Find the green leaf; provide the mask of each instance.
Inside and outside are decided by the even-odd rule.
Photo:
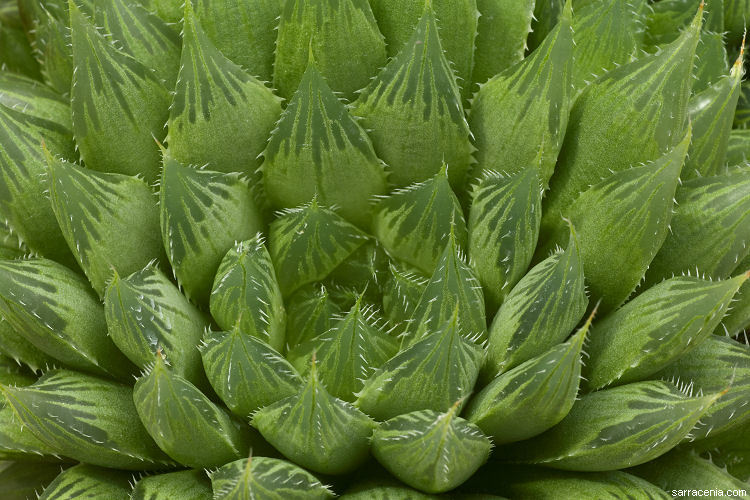
[[[725,467],[727,472],[739,479],[746,482],[750,479],[750,422],[745,422],[743,425],[731,432],[719,435],[717,440],[713,437],[697,441],[694,446],[695,450],[702,453],[703,457],[710,457],[714,464],[720,467]]]
[[[285,210],[270,226],[269,235],[269,248],[283,295],[288,296],[303,285],[324,279],[328,275],[356,250],[368,240],[366,235],[332,211],[319,205],[315,198],[311,203],[296,209]]]
[[[232,412],[245,419],[256,410],[297,393],[303,381],[292,365],[278,352],[265,342],[250,334],[239,325],[230,331],[224,332],[207,332],[203,344],[200,349],[206,373],[215,391]]]
[[[145,267],[149,262],[162,256],[164,251],[159,232],[159,215],[156,198],[147,184],[138,178],[119,174],[101,173],[55,159],[50,155],[48,159],[47,178],[53,211],[69,247],[88,278],[93,288],[101,297],[114,271],[126,276]]]
[[[39,500],[72,500],[106,498],[108,500],[130,500],[131,487],[129,483],[132,478],[132,474],[120,471],[95,467],[85,464],[80,464],[64,471],[60,474],[47,486],[39,497]]]
[[[747,166],[727,174],[713,177],[695,179],[686,183],[677,190],[675,212],[671,222],[671,230],[651,265],[646,276],[647,283],[657,282],[661,279],[687,272],[702,274],[718,279],[728,278],[737,267],[738,262],[750,253],[750,170]],[[748,269],[738,268],[742,272]]]
[[[160,192],[161,224],[162,238],[175,276],[189,298],[199,303],[207,303],[213,284],[215,275],[226,253],[233,247],[235,242],[250,239],[262,229],[261,216],[254,199],[248,179],[237,173],[223,173],[184,166],[174,159],[169,153],[165,153]]]
[[[524,440],[539,434],[559,423],[572,408],[577,396],[581,371],[581,356],[583,344],[590,327],[591,317],[586,324],[569,340],[497,377],[472,398],[464,414],[465,418],[476,425],[493,438],[494,444],[500,444]]]
[[[674,451],[648,464],[633,469],[632,473],[637,475],[668,491],[705,491],[706,485],[710,485],[711,491],[720,490],[730,495],[734,492],[747,491],[748,484],[732,476],[725,470],[689,451]],[[747,494],[740,496],[736,493],[732,498],[748,498]]]
[[[167,140],[171,157],[183,164],[206,166],[213,171],[230,172],[241,172],[253,178],[257,177],[255,172],[260,163],[259,156],[265,147],[267,139],[281,112],[280,99],[261,83],[229,60],[216,48],[203,31],[193,12],[191,2],[186,2],[183,42],[180,71],[169,115]]]
[[[740,129],[746,129],[750,128],[750,82],[746,82],[741,85],[741,94],[739,98],[734,121],[734,127]]]
[[[61,265],[47,259],[31,259],[29,260],[0,261],[0,313],[15,331],[41,351],[76,369],[101,375],[111,376],[124,380],[128,380],[135,369],[108,338],[103,308],[85,279]]]
[[[646,55],[610,71],[583,90],[571,110],[565,138],[545,202],[542,229],[543,236],[559,223],[559,217],[586,189],[612,174],[627,170],[641,163],[657,160],[684,140],[688,123],[687,107],[692,83],[691,72],[702,19],[702,9],[699,9],[690,26],[673,42],[656,54]],[[606,254],[609,261],[616,260],[612,255]]]
[[[422,275],[415,271],[396,265],[392,261],[389,265],[389,275],[385,282],[382,300],[383,308],[386,317],[396,328],[396,333],[402,333],[408,326],[418,303],[428,282]]]
[[[717,327],[717,333],[729,336],[740,336],[750,324],[750,282],[745,282],[736,295],[732,306],[723,320],[723,324]],[[750,255],[737,265],[737,270],[741,271],[750,270]]]
[[[20,422],[45,444],[53,448],[60,454],[91,465],[131,470],[150,470],[167,468],[174,465],[168,457],[161,452],[139,421],[130,387],[121,384],[76,372],[65,370],[49,371],[35,383],[27,387],[2,387],[7,403],[13,410]]]
[[[173,372],[202,387],[207,386],[199,351],[197,347],[210,320],[185,298],[174,284],[156,266],[149,266],[124,278],[116,274],[107,289],[104,299],[104,311],[109,335],[120,350],[141,370],[153,363],[154,357],[158,350],[168,355]]]
[[[51,122],[58,125],[66,130],[67,135],[72,135],[72,126],[71,113],[69,101],[50,88],[36,80],[20,75],[5,71],[0,74],[0,104],[9,108],[14,109],[28,116]]]
[[[692,440],[730,436],[740,427],[750,421],[750,409],[747,404],[750,397],[750,347],[727,337],[711,336],[702,343],[653,376],[678,383],[687,384],[704,392],[719,392],[726,389],[726,394],[710,408],[701,420],[701,424],[692,431]]]
[[[732,129],[730,133],[727,145],[726,155],[725,159],[730,171],[733,169],[730,167],[745,165],[750,161],[750,130]]]
[[[7,221],[0,221],[0,259],[12,259],[21,258],[30,253],[27,247],[20,239],[17,233],[15,233],[9,225]]]
[[[185,3],[181,0],[150,0],[153,4],[153,8],[160,17],[169,23],[179,23],[182,19],[184,11],[183,4]]]
[[[553,172],[567,126],[568,115],[573,95],[573,50],[572,7],[569,0],[557,26],[537,49],[527,58],[496,76],[480,87],[472,103],[469,121],[474,137],[474,143],[478,150],[475,155],[477,162],[472,176],[479,179],[485,171],[497,171],[512,174],[531,167],[536,167],[545,189]]]
[[[152,437],[164,452],[182,465],[197,468],[215,467],[236,459],[246,454],[251,443],[250,429],[234,419],[224,410],[209,400],[199,389],[182,377],[172,372],[167,366],[165,360],[160,352],[156,355],[156,361],[149,371],[136,381],[133,392],[133,398],[139,417]]]
[[[216,274],[210,301],[211,314],[219,326],[225,330],[237,327],[245,334],[252,335],[271,345],[276,351],[284,348],[286,319],[283,300],[272,262],[261,235],[259,234],[250,240],[238,243],[227,252],[220,265]]]
[[[730,280],[720,281],[708,281],[687,277],[679,277],[667,280],[647,290],[619,309],[610,314],[594,326],[586,349],[590,357],[584,370],[584,375],[587,381],[584,385],[590,390],[647,379],[656,372],[687,353],[709,337],[723,317],[731,303],[732,298],[748,276],[742,275]]]
[[[97,30],[91,20],[70,0],[69,5],[75,68],[71,92],[73,126],[76,140],[82,158],[88,167],[105,172],[112,172],[130,175],[143,175],[149,183],[157,179],[160,161],[158,148],[153,138],[162,139],[164,126],[167,120],[169,103],[169,93],[155,72],[125,53],[119,50]]]
[[[170,500],[174,499],[187,500],[213,500],[213,496],[210,482],[204,471],[198,470],[181,471],[144,477],[136,483],[131,494],[131,500]]]
[[[0,457],[4,460],[11,460],[41,462],[57,462],[61,460],[58,450],[46,444],[36,437],[28,427],[24,427],[23,423],[16,415],[11,406],[5,405],[0,410]],[[3,381],[7,385],[20,385],[13,384]]]
[[[455,69],[456,74],[464,83],[463,87],[464,96],[469,96],[472,69],[475,50],[474,44],[477,31],[479,14],[476,0],[469,0],[458,2],[447,0],[430,0],[426,2],[422,0],[371,0],[372,9],[387,43],[388,56],[394,57],[401,52],[404,46],[408,46],[413,39],[414,32],[420,30],[419,24],[423,22],[420,18],[425,13],[425,9],[434,10],[434,16],[438,21],[441,44],[445,51],[445,57]]]
[[[541,191],[536,168],[528,168],[508,177],[495,173],[486,173],[474,189],[469,218],[469,238],[468,251],[470,264],[484,290],[488,309],[491,313],[497,310],[515,285],[526,273],[536,248],[542,212],[541,207]]]
[[[412,344],[389,360],[365,381],[363,389],[358,395],[357,406],[377,420],[386,420],[405,413],[422,410],[446,411],[453,403],[466,397],[471,393],[476,381],[483,353],[481,348],[463,336],[459,330],[457,307],[453,312],[453,316],[437,330]]]
[[[373,233],[392,257],[416,267],[423,273],[429,275],[435,270],[444,251],[452,227],[459,246],[466,247],[467,231],[460,202],[452,190],[448,181],[447,168],[443,168],[440,172],[428,180],[392,192],[388,197],[382,198],[376,206],[373,224]]]
[[[298,464],[313,471],[328,474],[344,474],[357,468],[368,458],[371,434],[376,425],[372,419],[351,405],[331,395],[319,381],[313,359],[313,364],[308,380],[298,393],[259,410],[253,416],[252,423],[269,442],[286,457]]]
[[[20,462],[3,462],[0,466],[0,496],[12,500],[26,500],[36,498],[40,491],[50,483],[60,472],[61,468],[59,464],[36,464],[32,467],[29,467],[28,463]]]
[[[728,34],[727,44],[738,44],[743,37],[745,32],[745,19],[749,18],[750,10],[750,2],[747,0],[724,0],[724,26]]]
[[[276,0],[257,0],[238,2],[227,0],[222,1],[208,0],[194,0],[196,14],[207,35],[215,45],[226,57],[239,66],[244,68],[248,73],[265,81],[271,81],[273,73],[274,50],[276,39],[276,32],[270,28],[277,26],[283,3]]]
[[[356,92],[368,84],[370,78],[386,61],[385,44],[367,0],[291,0],[284,3],[279,23],[274,66],[274,86],[282,97],[291,97],[299,85],[308,64],[308,55],[312,53],[320,72],[334,91],[341,92],[347,100],[351,100]]]
[[[581,260],[579,244],[575,233],[571,226],[569,243],[566,250],[557,252],[530,270],[510,292],[495,316],[490,327],[488,350],[482,377],[487,380],[547,351],[565,340],[584,315],[588,304],[584,281],[584,272]]]
[[[527,43],[527,52],[532,52],[538,48],[553,30],[558,23],[565,6],[565,0],[551,0],[547,1],[535,1],[534,9],[531,26],[531,31],[528,36]]]
[[[556,426],[535,438],[499,451],[507,461],[537,464],[559,469],[583,471],[605,471],[634,466],[647,462],[665,453],[678,444],[690,431],[720,394],[697,397],[687,397],[674,386],[665,382],[650,381],[630,384],[589,394],[578,400],[566,417]]]
[[[462,187],[471,162],[472,147],[469,138],[471,133],[465,118],[459,89],[452,67],[444,54],[435,14],[430,3],[417,2],[422,16],[415,28],[408,23],[409,35],[405,45],[398,44],[397,53],[363,91],[353,106],[352,113],[362,118],[361,123],[369,132],[377,155],[388,165],[389,179],[397,188],[428,179],[438,173],[447,163],[451,184],[458,189]],[[413,1],[399,1],[399,7],[374,6],[397,16],[400,22],[410,17],[398,12]],[[446,8],[456,3],[445,1]],[[474,0],[461,3],[468,7]]]
[[[45,82],[57,92],[61,94],[66,94],[70,93],[74,66],[70,32],[68,28],[68,22],[67,7],[58,9],[54,6],[31,1],[39,5],[39,18],[33,23],[34,35],[34,49],[41,66],[41,71]]]
[[[333,317],[342,311],[331,297],[325,286],[309,285],[302,288],[291,296],[286,302],[287,314],[287,326],[286,335],[287,349],[291,349],[298,345],[311,339],[329,330]]]
[[[590,2],[576,10],[573,26],[575,36],[573,82],[575,89],[581,89],[604,73],[630,61],[638,52],[643,43],[644,33],[643,24],[646,7],[646,0],[607,0],[599,2]]]
[[[259,498],[270,500],[322,500],[333,498],[333,493],[312,475],[303,469],[289,462],[275,458],[257,457],[251,457],[232,462],[223,466],[211,474],[211,478],[214,495],[214,500],[251,500]]]
[[[340,207],[339,213],[345,218],[363,227],[367,226],[371,216],[371,197],[385,193],[387,185],[384,164],[377,157],[367,133],[350,115],[346,107],[333,92],[318,70],[315,61],[311,60],[291,101],[283,113],[263,155],[265,160],[262,166],[264,185],[271,204],[278,208],[290,208],[306,203],[316,195],[321,203]]]
[[[330,287],[353,291],[353,303],[360,294],[364,294],[368,301],[379,303],[382,297],[381,291],[385,284],[388,274],[389,259],[384,248],[378,240],[373,239],[367,242],[352,254],[331,272],[324,282]]]
[[[23,336],[15,331],[11,324],[0,315],[0,351],[6,356],[14,360],[20,365],[25,365],[34,372],[38,372],[43,369],[47,369],[56,363],[54,358],[44,353],[36,347]]]
[[[377,310],[363,303],[364,298],[362,294],[350,311],[344,316],[336,320],[329,331],[303,344],[289,353],[288,357],[301,372],[310,365],[310,357],[316,356],[318,376],[330,394],[345,401],[353,402],[368,376],[381,366],[398,352],[399,341],[383,329]]]
[[[37,79],[41,79],[41,69],[37,60],[35,59],[32,48],[24,30],[18,27],[9,25],[4,21],[0,23],[0,63],[4,70],[16,72]]]
[[[400,481],[397,481],[389,476],[387,479],[367,480],[363,482],[359,481],[351,485],[340,498],[342,500],[435,500],[443,497],[429,494],[425,494],[403,485]]]
[[[374,432],[372,442],[372,453],[382,465],[403,482],[419,490],[430,493],[441,493],[455,488],[465,481],[488,459],[492,444],[489,438],[483,434],[477,426],[457,416],[458,403],[443,414],[429,410],[413,412],[393,418],[385,422]]]
[[[614,173],[585,191],[565,210],[564,215],[570,218],[579,235],[581,256],[591,296],[601,300],[602,311],[606,313],[618,307],[629,297],[639,283],[667,236],[673,212],[674,198],[679,180],[680,171],[691,139],[690,129],[680,144],[653,162]],[[567,224],[560,218],[553,233],[548,233],[549,238],[545,245],[562,241],[568,232]]]
[[[523,59],[528,36],[531,30],[535,0],[476,0],[480,16],[478,20],[474,52],[474,65],[472,75],[472,82],[482,84],[502,71]]]

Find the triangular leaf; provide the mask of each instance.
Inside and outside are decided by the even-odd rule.
[[[332,318],[341,311],[339,307],[330,296],[328,290],[323,286],[310,285],[299,290],[288,299],[286,305],[288,318],[286,339],[288,350],[315,337],[328,331],[331,325]]]
[[[389,266],[389,276],[385,283],[382,300],[384,313],[389,321],[396,326],[400,334],[406,328],[421,297],[428,282],[427,278],[418,273],[407,268],[403,268],[392,263]]]

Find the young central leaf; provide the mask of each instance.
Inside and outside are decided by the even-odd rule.
[[[460,247],[464,247],[466,242],[466,227],[460,202],[452,191],[446,173],[448,168],[444,168],[430,180],[392,192],[387,198],[383,198],[377,205],[373,222],[373,233],[391,256],[416,267],[427,276],[433,272],[443,253],[452,227]]]
[[[528,168],[536,167],[545,189],[553,172],[555,164],[566,130],[572,95],[573,55],[572,6],[568,0],[558,25],[539,47],[527,58],[496,76],[480,88],[473,101],[469,119],[477,151],[475,155],[477,162],[472,177],[479,178],[483,172],[490,170],[501,172],[516,173]]]
[[[407,43],[368,86],[353,105],[352,113],[362,118],[362,124],[370,133],[376,153],[389,167],[389,181],[399,187],[426,180],[439,172],[443,165],[447,164],[451,184],[457,188],[462,187],[471,161],[470,131],[465,118],[459,90],[453,71],[444,54],[434,12],[430,2],[426,2],[422,16]]]
[[[296,346],[328,331],[333,317],[342,312],[339,307],[331,297],[325,286],[308,285],[292,295],[286,302],[287,314],[287,331],[286,335],[287,349],[290,350]]]
[[[261,83],[226,58],[212,43],[204,33],[195,17],[190,2],[186,2],[181,67],[169,117],[167,142],[171,156],[180,163],[202,166],[207,165],[211,170],[225,172],[241,172],[253,177],[260,162],[258,157],[265,147],[267,139],[281,111],[280,99]]]
[[[165,152],[160,191],[161,233],[169,261],[176,277],[190,299],[203,303],[208,301],[216,272],[226,253],[236,242],[252,238],[262,227],[262,221],[247,179],[238,173],[225,174],[182,165]]]
[[[316,195],[322,204],[339,206],[341,215],[347,219],[361,226],[366,226],[370,218],[372,196],[384,194],[387,186],[384,166],[375,154],[371,143],[364,129],[352,118],[318,71],[315,62],[311,60],[297,90],[272,135],[264,154],[263,175],[265,188],[271,203],[278,208],[286,208],[298,206],[309,201]]]

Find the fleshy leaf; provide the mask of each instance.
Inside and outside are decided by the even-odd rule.
[[[566,0],[550,0],[546,1],[535,1],[534,9],[531,26],[531,31],[528,36],[527,43],[527,51],[532,52],[538,48],[554,29],[558,23],[564,9]]]
[[[290,297],[286,304],[288,314],[286,340],[288,350],[329,330],[332,318],[341,311],[337,304],[332,300],[327,289],[323,286],[310,285],[301,289]]]
[[[536,168],[528,168],[510,177],[492,173],[485,174],[474,189],[469,218],[469,238],[468,251],[470,264],[484,290],[488,310],[491,314],[498,309],[511,290],[526,273],[536,248],[541,218],[541,189]]]
[[[330,394],[342,400],[351,402],[355,400],[355,394],[361,390],[365,379],[375,370],[381,366],[398,352],[399,341],[380,328],[378,312],[363,303],[364,296],[360,296],[356,303],[346,315],[335,322],[329,331],[300,346],[288,355],[297,368],[301,370],[310,365],[310,356],[315,355],[317,362],[318,377]]]
[[[30,260],[0,261],[0,313],[15,331],[41,351],[76,369],[101,375],[113,376],[126,381],[135,369],[108,338],[103,307],[84,278],[55,262],[44,259]]]
[[[28,427],[25,427],[9,405],[4,405],[0,411],[0,456],[3,460],[34,461],[45,461],[56,462],[61,460],[58,454],[58,450],[46,444],[37,438]]]
[[[367,0],[291,0],[284,3],[279,24],[274,67],[274,86],[282,97],[289,98],[299,86],[308,63],[308,57],[311,52],[321,74],[335,91],[342,93],[347,100],[351,100],[355,93],[367,84],[371,76],[386,63],[385,43],[376,23]]]
[[[70,32],[68,28],[68,22],[67,7],[62,8],[66,3],[60,2],[61,8],[57,9],[51,2],[32,2],[25,2],[39,5],[39,18],[33,22],[33,28],[35,32],[34,43],[36,56],[40,63],[44,81],[57,92],[61,94],[66,94],[70,92],[73,73],[73,57]]]
[[[213,498],[210,482],[204,471],[196,470],[181,471],[144,477],[137,482],[132,491],[131,500],[171,500],[179,498],[181,500],[209,500]]]
[[[384,286],[382,302],[385,315],[390,322],[395,325],[401,334],[407,326],[429,280],[415,271],[389,263],[389,275]]]
[[[32,468],[29,464],[24,462],[4,462],[0,468],[0,494],[5,498],[17,498],[21,499],[36,498],[41,490],[49,484],[60,472],[61,468],[59,464],[52,463],[48,464],[44,463],[35,464]]]
[[[750,408],[747,403],[750,398],[750,347],[727,337],[711,336],[702,343],[654,376],[677,383],[690,385],[692,390],[700,390],[704,392],[716,392],[727,390],[726,394],[710,408],[708,412],[701,418],[701,424],[693,430],[691,438],[695,440],[733,435],[737,428],[750,422]]]
[[[259,157],[281,112],[280,100],[260,82],[230,61],[216,48],[203,31],[193,12],[190,1],[186,3],[181,67],[169,115],[167,140],[171,156],[180,163],[200,166],[207,165],[210,170],[224,172],[240,172],[253,177],[260,162]]]
[[[687,272],[704,274],[717,279],[728,278],[734,270],[747,271],[742,268],[737,269],[738,262],[750,253],[750,176],[750,168],[743,167],[728,174],[713,177],[696,179],[686,183],[677,190],[675,212],[671,222],[671,230],[651,265],[646,276],[647,283],[653,283],[665,278]]]
[[[690,142],[690,129],[680,144],[652,163],[616,172],[583,193],[564,213],[572,221],[579,235],[581,256],[591,296],[601,300],[602,312],[609,312],[623,303],[635,289],[667,237],[673,213],[674,198],[679,180],[680,171]],[[547,246],[554,242],[560,242],[568,231],[567,225],[559,218],[555,232],[548,234]]]
[[[138,178],[119,174],[100,173],[49,157],[47,173],[50,197],[55,215],[69,247],[97,293],[102,297],[113,270],[126,276],[143,268],[151,261],[163,256],[163,248],[159,231],[159,214],[156,197],[147,184]]]
[[[444,168],[432,178],[424,182],[413,184],[406,188],[396,190],[376,205],[373,223],[373,233],[392,257],[416,267],[423,273],[429,275],[434,271],[444,251],[452,227],[460,247],[466,247],[467,231],[460,202],[452,190]]]
[[[559,469],[582,471],[606,471],[639,465],[654,459],[676,446],[689,432],[720,394],[697,397],[687,397],[673,385],[658,381],[649,381],[630,384],[589,394],[578,400],[566,417],[556,426],[535,438],[499,451],[506,460],[542,465]]]
[[[215,467],[236,459],[247,453],[251,442],[250,429],[234,419],[224,410],[209,400],[199,389],[182,377],[171,372],[159,351],[155,363],[147,374],[137,380],[133,390],[133,399],[139,416],[149,433],[164,452],[182,465],[198,468]]]
[[[750,130],[734,129],[730,133],[727,145],[727,148],[725,160],[731,171],[731,167],[745,165],[750,161]]]
[[[716,333],[731,336],[740,336],[746,328],[750,326],[750,281],[746,281],[735,296],[735,299],[731,308],[723,320],[723,324],[718,327]],[[738,271],[750,270],[750,254],[736,267]]]
[[[749,18],[750,10],[750,5],[747,0],[724,0],[724,24],[725,30],[729,32],[727,44],[737,44],[743,37],[746,27],[745,19]]]
[[[148,182],[157,180],[160,162],[159,150],[153,138],[162,139],[164,135],[164,125],[167,121],[169,102],[169,94],[155,72],[125,53],[120,51],[95,28],[91,20],[70,0],[69,5],[75,68],[71,93],[73,125],[76,141],[82,158],[88,167],[105,172],[112,172],[130,175],[143,175]]]
[[[584,385],[591,391],[615,384],[619,385],[648,378],[656,372],[687,353],[710,336],[725,314],[736,292],[749,276],[743,275],[730,280],[720,281],[706,281],[695,278],[680,277],[667,280],[647,290],[594,326],[587,347],[590,358],[583,373],[587,381]]]
[[[185,298],[170,280],[154,266],[149,266],[127,277],[116,275],[108,287],[104,298],[105,314],[109,336],[122,352],[141,369],[146,369],[153,361],[158,350],[168,355],[173,372],[202,387],[206,387],[206,380],[197,346],[209,324],[209,319]]]
[[[560,18],[560,22],[540,46],[527,58],[496,76],[480,88],[473,100],[469,120],[477,151],[475,155],[477,162],[472,177],[479,178],[487,170],[511,173],[516,173],[531,167],[536,167],[545,189],[554,170],[557,157],[565,135],[573,93],[573,40],[571,0],[568,1]]]
[[[236,242],[253,238],[262,227],[262,221],[247,179],[237,173],[223,173],[184,166],[165,153],[160,192],[161,232],[168,258],[177,279],[188,297],[200,303],[208,302],[215,275],[223,258]]]
[[[47,373],[34,384],[27,387],[2,387],[7,402],[23,425],[44,443],[64,456],[93,465],[132,470],[150,470],[167,468],[175,465],[157,447],[140,422],[134,406],[131,388],[114,382],[67,370],[55,370]]]
[[[363,292],[368,301],[379,303],[381,298],[381,292],[388,275],[389,259],[384,248],[379,241],[373,239],[367,242],[336,267],[324,282],[331,287],[351,290],[355,293],[354,299]]]
[[[341,207],[339,213],[347,219],[363,227],[369,222],[371,213],[371,197],[385,193],[387,185],[384,165],[376,156],[371,142],[365,131],[350,115],[346,107],[333,92],[311,60],[298,87],[272,135],[264,154],[263,175],[266,192],[272,205],[278,208],[290,208],[306,203],[316,195],[322,204]]]
[[[69,101],[50,88],[33,79],[5,71],[0,74],[0,104],[23,113],[25,115],[55,123],[67,131],[67,135],[72,135],[72,126],[70,106]]]
[[[307,382],[298,393],[259,410],[253,416],[252,423],[274,448],[296,463],[310,470],[327,474],[344,474],[357,468],[365,461],[369,454],[371,433],[376,426],[375,422],[366,415],[346,402],[336,398],[327,391],[318,378],[313,359],[313,365]]]
[[[23,336],[16,332],[9,322],[0,315],[0,352],[17,362],[19,364],[25,365],[34,372],[38,372],[43,369],[52,368],[56,363],[53,357],[46,354],[36,347]]]
[[[570,241],[565,251],[559,251],[531,269],[511,291],[495,316],[490,328],[488,352],[482,376],[488,380],[499,374],[547,351],[565,340],[584,315],[588,305],[579,246],[575,232],[571,227]]]
[[[457,314],[457,326],[467,338],[479,344],[487,340],[487,330],[483,295],[481,286],[470,267],[466,264],[464,256],[458,244],[455,231],[451,230],[447,244],[414,310],[405,339],[406,344],[411,344],[442,328],[445,322],[450,320],[453,314]]]
[[[286,321],[284,305],[271,258],[260,235],[256,235],[253,239],[236,244],[224,257],[217,271],[210,302],[211,314],[220,327],[227,331],[237,326],[245,334],[252,335],[271,345],[276,351],[284,348]]]
[[[305,284],[323,279],[357,249],[367,241],[366,235],[332,211],[319,205],[314,198],[311,203],[300,208],[286,211],[270,225],[269,236],[269,249],[277,274],[282,292],[287,296]]]
[[[13,259],[20,258],[30,253],[28,247],[20,240],[19,235],[12,230],[6,221],[0,221],[0,259]]]
[[[369,131],[376,153],[388,166],[390,182],[399,187],[426,180],[437,173],[447,164],[451,184],[458,189],[462,187],[471,161],[470,131],[465,118],[459,89],[452,68],[443,51],[435,14],[429,2],[418,2],[425,10],[416,28],[409,27],[409,38],[405,45],[397,47],[398,53],[367,86],[353,105],[352,113],[362,118],[361,123]],[[399,6],[407,6],[413,2],[399,0]],[[403,8],[392,8],[390,16]],[[455,4],[445,1],[446,6]]]
[[[476,0],[468,0],[457,2],[449,0],[371,0],[373,12],[387,43],[388,56],[394,57],[401,52],[404,46],[408,46],[413,37],[415,30],[419,31],[420,16],[424,14],[425,6],[434,11],[434,15],[438,22],[441,44],[445,51],[445,57],[455,69],[456,75],[463,83],[464,96],[468,95],[475,49],[474,43],[477,32],[479,14]]]
[[[383,423],[373,434],[373,454],[380,463],[393,474],[408,485],[428,493],[440,493],[453,489],[468,479],[488,459],[492,444],[489,438],[483,434],[477,426],[457,416],[458,408],[457,404],[443,414],[429,410],[413,412],[393,418]]]
[[[294,367],[277,351],[269,345],[238,326],[228,332],[207,332],[201,350],[205,371],[215,391],[232,412],[242,418],[246,418],[258,409],[297,393],[303,382]]]
[[[39,497],[39,500],[77,500],[87,498],[105,498],[109,500],[130,500],[131,487],[129,483],[132,478],[132,474],[126,472],[96,467],[85,464],[80,464],[64,471],[60,474],[47,486]]]
[[[405,413],[427,409],[438,411],[445,411],[455,402],[468,396],[472,391],[477,378],[483,353],[481,348],[460,334],[456,308],[452,317],[438,330],[417,341],[389,360],[365,381],[363,389],[358,395],[357,406],[377,420],[386,420]]]
[[[502,71],[523,59],[528,35],[531,31],[531,27],[535,0],[476,0],[480,15],[478,22],[474,53],[474,63],[472,75],[473,83],[482,84]]]
[[[252,457],[232,462],[221,467],[210,475],[214,494],[214,500],[252,500],[258,498],[266,500],[322,500],[333,498],[332,492],[312,475],[303,469],[289,462],[275,458],[257,457]]]
[[[472,398],[464,414],[465,418],[476,425],[493,438],[494,444],[500,444],[524,440],[544,432],[561,421],[572,408],[577,396],[581,371],[581,354],[584,342],[590,327],[591,318],[569,341],[554,347],[545,353],[525,362],[511,370],[500,375]]]

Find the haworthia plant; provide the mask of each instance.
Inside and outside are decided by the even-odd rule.
[[[452,68],[443,51],[442,39],[439,34],[436,15],[431,2],[425,2],[422,16],[403,47],[398,47],[397,53],[362,92],[352,108],[352,113],[362,118],[361,123],[370,133],[376,154],[387,164],[391,183],[399,187],[426,180],[434,175],[447,163],[451,184],[457,187],[462,186],[471,161],[470,131],[464,115],[459,88]],[[399,3],[408,9],[411,0]],[[388,9],[390,15],[397,14],[398,9]],[[399,16],[399,22],[408,18]]]
[[[133,500],[170,500],[176,498],[183,500],[208,500],[213,498],[210,480],[203,470],[188,470],[144,477],[136,482],[129,498]]]
[[[288,348],[292,348],[299,344],[326,332],[330,328],[333,316],[341,312],[340,307],[334,302],[325,286],[314,286],[310,285],[299,290],[290,297],[287,302],[287,330],[286,339]]]
[[[129,500],[131,488],[129,483],[132,479],[132,474],[109,469],[99,468],[84,464],[80,464],[64,471],[60,474],[47,486],[39,497],[39,500],[65,500],[105,498],[115,500]]]
[[[332,492],[310,473],[292,463],[274,458],[258,457],[247,458],[228,463],[211,474],[211,481],[215,500],[249,500],[257,498],[272,500],[325,500],[333,497]]]
[[[55,370],[47,373],[35,383],[26,387],[3,386],[2,390],[9,405],[19,420],[41,441],[56,450],[59,454],[88,464],[135,470],[163,469],[175,465],[156,445],[140,422],[133,401],[133,390],[125,385],[67,370]]]
[[[404,414],[384,422],[373,434],[373,455],[387,469],[402,481],[422,491],[433,493],[438,493],[450,490],[462,483],[478,469],[488,457],[492,446],[490,439],[482,433],[478,427],[457,416],[458,403],[444,413],[426,410]]]

